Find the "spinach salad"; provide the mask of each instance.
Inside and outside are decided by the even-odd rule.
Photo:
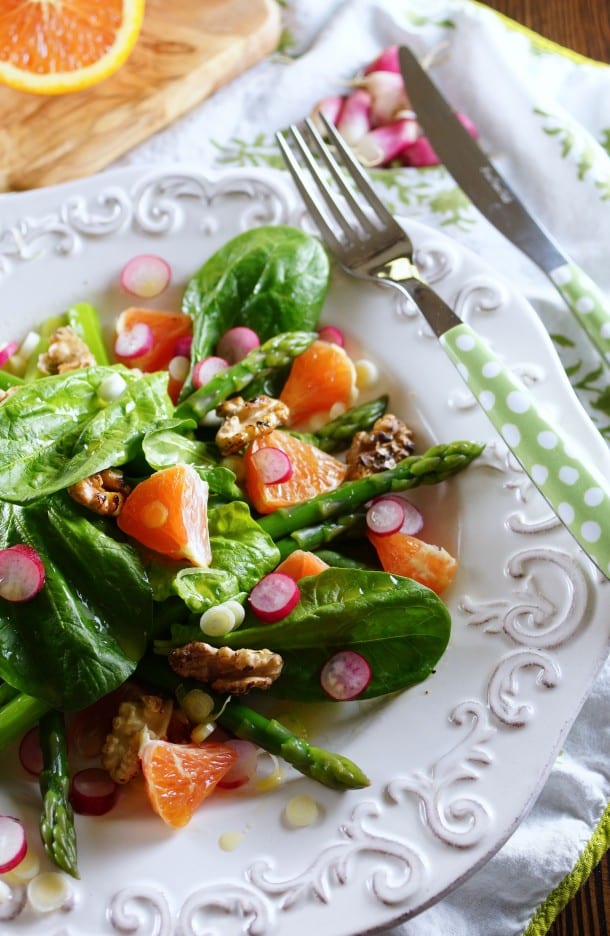
[[[73,812],[101,813],[113,803],[117,786],[143,770],[154,809],[175,828],[189,819],[166,814],[153,786],[166,745],[195,758],[206,751],[209,791],[239,771],[239,741],[271,753],[313,779],[339,791],[368,785],[364,769],[343,756],[317,747],[256,707],[262,697],[306,703],[369,699],[406,689],[431,675],[450,638],[450,615],[438,593],[450,582],[456,563],[442,548],[418,538],[417,511],[402,494],[415,486],[443,482],[472,463],[483,447],[470,441],[449,441],[416,453],[411,431],[391,412],[388,397],[356,399],[357,372],[336,329],[318,327],[331,275],[327,254],[317,239],[297,229],[281,226],[255,228],[236,237],[203,264],[186,285],[181,312],[165,313],[134,305],[117,326],[116,345],[108,349],[95,309],[84,302],[42,322],[29,359],[18,349],[0,370],[0,743],[2,749],[36,731],[39,740],[42,843],[51,861],[71,875],[78,876]],[[70,771],[69,727],[87,713],[106,712],[100,767],[111,775],[113,796],[93,803]],[[18,867],[19,845],[13,860],[0,858],[0,872]],[[225,730],[224,740],[216,740],[215,725]]]

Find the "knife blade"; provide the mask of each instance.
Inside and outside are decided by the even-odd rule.
[[[610,302],[596,284],[560,247],[543,225],[530,214],[522,202],[485,155],[409,47],[401,46],[399,50],[399,62],[407,94],[420,125],[442,163],[474,205],[503,235],[523,252],[546,274],[594,345],[605,360],[610,361]]]

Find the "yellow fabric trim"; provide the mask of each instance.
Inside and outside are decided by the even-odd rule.
[[[578,64],[587,64],[596,66],[600,68],[606,68],[610,67],[607,63],[597,61],[559,44],[543,36],[526,26],[516,21],[504,14],[490,7],[480,0],[469,0],[475,5],[492,13],[509,28],[521,33],[528,37],[532,43],[540,49],[547,52],[560,55]]]
[[[545,936],[559,914],[578,891],[599,863],[610,846],[610,805],[608,805],[601,819],[587,845],[573,869],[549,895],[545,901],[537,910],[523,936]]]

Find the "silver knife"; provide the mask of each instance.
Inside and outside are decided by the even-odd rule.
[[[399,62],[407,93],[419,123],[441,161],[470,200],[497,229],[528,256],[548,277],[605,360],[610,362],[610,303],[591,278],[570,259],[538,221],[533,218],[513,191],[483,153],[411,50],[404,46],[399,49]]]

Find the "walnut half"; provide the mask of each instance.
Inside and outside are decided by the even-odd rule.
[[[356,433],[346,456],[347,469],[346,480],[353,480],[395,467],[399,461],[413,454],[414,448],[412,430],[393,414],[387,413],[374,422],[371,430]]]
[[[173,709],[173,702],[154,695],[141,695],[138,699],[122,702],[114,719],[112,730],[107,736],[102,751],[102,764],[116,783],[125,784],[140,772],[139,750],[144,738],[162,739],[166,737],[169,723]]]
[[[283,664],[282,656],[267,649],[254,650],[243,648],[236,650],[226,647],[216,648],[204,642],[194,641],[172,651],[169,656],[169,662],[172,668],[178,675],[195,678],[210,685],[212,689],[220,693],[243,694],[252,689],[266,689],[279,677]]]
[[[116,516],[120,513],[125,499],[131,490],[124,480],[123,474],[119,469],[109,468],[85,478],[71,486],[67,489],[69,494],[74,500],[96,513],[101,515]]]
[[[238,395],[221,403],[216,409],[218,415],[224,417],[224,421],[217,433],[215,440],[223,455],[236,454],[257,437],[270,433],[279,426],[288,422],[290,414],[289,408],[280,400],[261,394],[247,401]]]
[[[68,326],[62,326],[55,331],[50,338],[47,352],[39,356],[38,363],[38,368],[42,373],[50,375],[62,373],[95,365],[96,361],[85,342]]]

